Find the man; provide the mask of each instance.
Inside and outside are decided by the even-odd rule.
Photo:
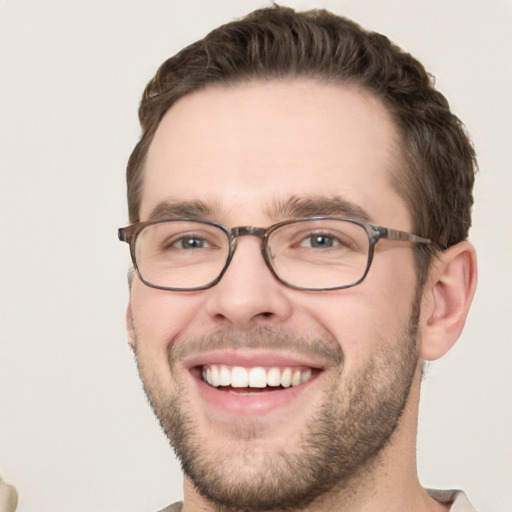
[[[165,510],[208,511],[220,510],[413,511],[474,510],[461,492],[423,490],[416,473],[415,446],[422,363],[445,355],[460,335],[476,286],[476,253],[467,239],[476,162],[472,145],[444,97],[434,89],[422,65],[378,34],[366,32],[354,23],[324,11],[301,13],[274,6],[219,28],[164,63],[146,89],[139,112],[143,135],[130,157],[127,173],[130,226],[119,231],[120,239],[129,243],[135,271],[131,276],[127,324],[140,375],[151,404],[181,462],[185,474],[184,501]]]

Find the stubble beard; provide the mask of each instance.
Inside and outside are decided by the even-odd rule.
[[[190,415],[183,381],[178,382],[172,393],[162,391],[137,358],[140,376],[150,403],[180,461],[184,472],[202,496],[224,511],[249,511],[300,510],[334,492],[352,493],[354,487],[352,483],[361,475],[368,476],[372,468],[379,463],[379,455],[392,437],[404,410],[418,363],[417,351],[419,308],[416,300],[409,321],[398,337],[394,346],[376,343],[375,351],[364,368],[353,378],[339,387],[343,379],[343,357],[335,340],[317,340],[313,349],[330,353],[338,359],[320,403],[301,431],[299,446],[292,448],[281,446],[270,453],[254,448],[264,429],[256,423],[243,426],[226,426],[234,442],[215,452],[208,449],[208,437],[201,434],[195,418]],[[299,339],[291,332],[266,328],[260,328],[246,333],[221,332],[199,340],[181,340],[180,345],[193,344],[203,346],[260,346],[266,344],[276,346],[312,346],[311,340]],[[172,346],[169,351],[169,365],[172,373],[177,361]]]

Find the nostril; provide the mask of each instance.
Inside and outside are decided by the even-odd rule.
[[[270,312],[263,312],[259,315],[266,318],[267,318],[272,316],[274,314]]]

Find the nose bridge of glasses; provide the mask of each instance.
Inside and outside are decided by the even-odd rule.
[[[261,243],[261,252],[266,265],[271,268],[266,254],[265,253],[265,236],[268,231],[268,229],[249,226],[240,226],[229,229],[230,248],[227,262],[221,275],[225,273],[224,272],[230,265],[236,249],[237,247],[237,239],[241,236],[252,236],[260,239]]]
[[[230,247],[230,255],[228,260],[228,264],[229,264],[233,255],[237,245],[237,241],[238,237],[245,236],[250,236],[255,237],[260,239],[261,243],[261,250],[264,259],[268,266],[267,254],[265,254],[266,248],[266,239],[265,235],[268,233],[268,228],[262,228],[250,226],[240,226],[229,229]]]
[[[250,226],[241,226],[230,229],[230,233],[232,238],[236,238],[242,236],[253,236],[262,239],[264,236],[267,230],[263,228],[254,227]]]

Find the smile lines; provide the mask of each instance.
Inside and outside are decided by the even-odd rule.
[[[283,368],[275,367],[266,368],[262,367],[245,368],[240,366],[231,366],[211,364],[203,367],[202,374],[202,379],[212,387],[229,386],[233,388],[254,388],[277,387],[281,386],[285,388],[292,386],[297,386],[310,380],[312,376],[312,370],[308,368],[295,368],[287,367]]]

